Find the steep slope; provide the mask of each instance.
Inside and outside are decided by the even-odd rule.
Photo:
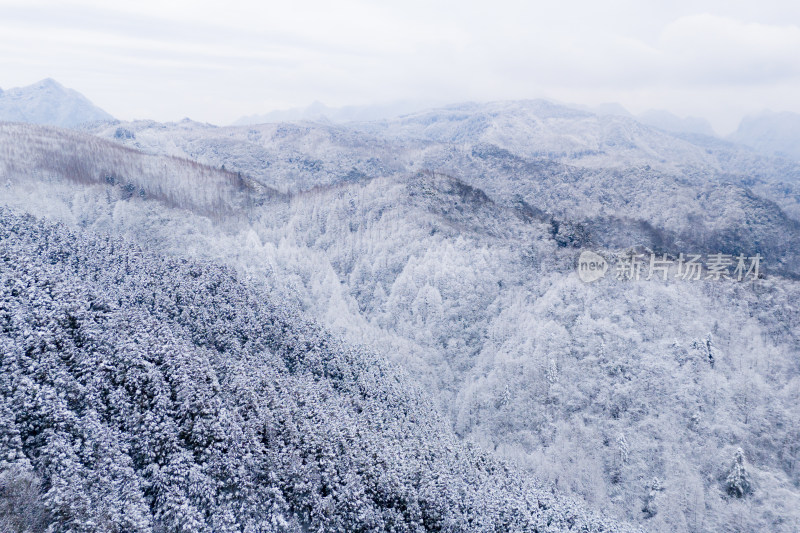
[[[436,416],[424,394],[401,372],[362,350],[349,348],[298,315],[271,303],[266,295],[243,285],[231,271],[210,265],[152,256],[115,239],[88,237],[0,210],[0,319],[2,351],[0,382],[0,472],[5,496],[26,485],[40,488],[12,505],[0,505],[0,523],[54,530],[199,531],[366,531],[609,530],[618,527],[534,487],[490,457],[458,442]]]
[[[706,137],[685,139],[646,127],[625,117],[602,117],[549,103],[535,102],[463,105],[419,114],[395,120],[342,127],[307,123],[259,125],[248,128],[217,128],[189,123],[166,125],[142,123],[102,129],[100,134],[147,151],[176,154],[248,174],[261,183],[290,192],[377,177],[410,174],[426,169],[444,173],[483,190],[505,205],[516,205],[521,201],[553,217],[596,229],[593,242],[605,245],[639,245],[674,253],[679,247],[734,254],[757,248],[769,259],[775,271],[800,276],[800,172],[799,165],[759,157],[721,141]],[[646,231],[637,231],[637,242],[625,242],[630,227],[645,227]],[[120,127],[132,134],[116,135]]]
[[[168,205],[178,205],[195,210],[200,213],[218,217],[238,212],[244,207],[261,203],[278,195],[276,191],[263,186],[241,174],[204,166],[192,161],[174,157],[149,155],[82,133],[59,129],[18,124],[0,124],[0,182],[5,182],[8,187],[15,183],[25,186],[25,176],[40,176],[89,185],[109,185],[117,198],[151,198]]]
[[[104,125],[88,130],[104,138],[150,153],[165,154],[191,159],[206,164],[246,174],[266,185],[285,192],[298,192],[320,186],[401,172],[413,166],[413,154],[428,143],[413,142],[409,143],[391,141],[332,124],[301,123],[262,124],[245,127],[218,127],[186,121],[170,124],[140,121],[111,125]]]
[[[13,88],[0,92],[0,121],[50,125],[70,128],[89,122],[114,120],[112,116],[94,105],[82,95],[76,91],[64,87],[54,80],[48,78],[32,85],[20,88]]]
[[[354,174],[383,175],[401,168],[407,172],[429,169],[444,170],[448,162],[460,169],[459,174],[468,174],[469,155],[475,146],[492,146],[524,160],[557,162],[572,167],[591,169],[637,169],[650,167],[662,173],[684,175],[701,180],[722,176],[751,187],[778,182],[794,187],[800,180],[800,164],[784,159],[759,155],[745,147],[704,135],[674,134],[648,127],[629,117],[593,114],[545,101],[523,101],[482,104],[465,104],[421,112],[395,119],[342,125],[306,123],[261,125],[221,128],[184,121],[175,125],[144,122],[91,128],[91,132],[146,151],[187,157],[205,163],[242,171],[282,190],[297,191],[352,178]],[[779,194],[773,200],[783,200]]]
[[[796,394],[798,335],[796,328],[798,284],[775,276],[757,283],[655,281],[623,282],[611,278],[594,286],[580,283],[573,274],[577,251],[557,245],[533,212],[508,210],[478,191],[444,176],[420,176],[397,185],[388,179],[339,187],[293,198],[288,220],[263,216],[265,242],[289,241],[314,251],[297,263],[298,285],[307,287],[309,310],[320,317],[328,314],[326,294],[335,289],[322,283],[320,265],[329,262],[336,273],[332,283],[344,283],[367,321],[354,323],[366,342],[383,347],[413,372],[441,391],[443,404],[459,434],[522,464],[565,489],[658,531],[724,530],[746,524],[745,529],[792,531],[798,495],[795,441],[800,430]],[[761,486],[753,499],[727,498],[722,481],[738,446],[744,447],[750,473]],[[642,512],[655,477],[660,484],[647,513]],[[336,322],[343,325],[346,308],[333,307]]]
[[[22,169],[0,199],[22,207],[46,205],[58,219],[123,235],[173,256],[197,256],[223,261],[265,286],[274,302],[300,308],[351,342],[361,343],[401,364],[434,398],[453,430],[591,503],[654,531],[795,530],[800,507],[797,391],[798,285],[768,267],[767,278],[753,281],[616,280],[613,261],[630,247],[650,257],[643,245],[669,228],[688,229],[684,241],[664,237],[670,254],[712,250],[720,243],[739,241],[748,256],[765,244],[780,249],[783,233],[748,234],[782,224],[781,212],[730,179],[668,174],[652,169],[588,169],[543,159],[530,160],[493,145],[455,146],[428,140],[412,141],[425,150],[419,152],[382,140],[418,166],[437,164],[459,174],[413,172],[339,181],[248,208],[246,216],[216,222],[201,212],[145,198],[119,198],[110,184],[86,184]],[[292,157],[320,154],[364,164],[358,143],[349,154],[347,144],[365,138],[331,126],[299,125],[276,154],[289,169]],[[241,135],[238,130],[186,124],[147,127],[153,139],[176,147]],[[574,268],[579,252],[597,250],[613,262],[608,277],[590,286],[578,281]],[[750,476],[753,492],[731,494],[726,479],[737,456]],[[646,214],[659,225],[640,225],[641,219],[614,219],[610,209]],[[720,238],[738,220],[744,235]],[[265,150],[280,141],[271,135],[258,141]],[[697,208],[702,218],[687,218]]]

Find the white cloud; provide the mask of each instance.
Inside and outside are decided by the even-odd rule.
[[[797,78],[800,73],[800,28],[793,25],[780,26],[745,22],[709,14],[699,14],[679,18],[665,27],[660,37],[660,46],[670,60],[673,73],[687,80],[717,85],[740,84],[763,84],[778,80]]]
[[[622,0],[537,3],[500,0],[491,3],[422,1],[386,2],[300,0],[296,2],[142,1],[112,4],[91,0],[60,2],[38,0],[0,1],[0,86],[24,85],[49,76],[79,90],[112,113],[123,118],[150,117],[168,121],[186,116],[224,124],[241,115],[321,101],[335,105],[414,99],[446,101],[546,97],[590,103],[618,101],[634,110],[652,107],[710,117],[719,129],[729,129],[741,115],[766,107],[799,111],[800,69],[800,8],[793,3],[764,1],[757,5],[699,0],[654,4]]]

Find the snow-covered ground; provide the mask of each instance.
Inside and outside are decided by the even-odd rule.
[[[586,506],[654,531],[795,531],[800,525],[800,390],[800,310],[800,201],[797,164],[712,138],[669,134],[620,116],[601,116],[535,100],[454,106],[379,122],[342,124],[288,123],[222,128],[199,123],[110,122],[87,129],[92,134],[23,125],[0,125],[0,199],[13,210],[59,221],[76,230],[122,237],[158,257],[209,261],[231,267],[243,285],[256,288],[269,300],[318,323],[347,346],[358,346],[406,374],[409,386],[418,387],[459,447],[467,442],[512,465],[513,473],[578,499]],[[765,278],[753,280],[618,280],[614,270],[593,285],[580,282],[575,267],[579,253],[589,249],[618,260],[627,251],[664,254],[675,262],[681,254],[762,254]],[[216,311],[246,316],[250,309],[212,299]],[[193,311],[170,304],[151,313],[177,318]],[[399,482],[405,491],[415,469],[401,469]],[[230,335],[227,322],[208,335]],[[487,508],[476,513],[487,521],[497,516]],[[29,235],[24,246],[35,247],[36,235]],[[481,494],[476,501],[501,502]],[[165,285],[180,286],[171,274]]]

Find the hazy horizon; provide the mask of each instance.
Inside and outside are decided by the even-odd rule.
[[[4,71],[0,86],[5,90],[51,78],[79,92],[117,118],[174,121],[186,118],[225,126],[244,116],[305,107],[318,100],[331,108],[409,101],[443,103],[544,98],[564,103],[593,106],[614,101],[636,115],[650,109],[707,119],[720,136],[733,132],[743,117],[768,110],[800,112],[800,54],[800,7],[787,2],[761,2],[757,6],[722,2],[680,2],[666,6],[643,6],[623,0],[601,6],[587,2],[542,6],[497,2],[488,7],[476,3],[416,2],[376,6],[355,1],[332,6],[312,0],[291,6],[176,2],[168,4],[151,2],[110,6],[90,0],[63,3],[0,1],[0,63]]]

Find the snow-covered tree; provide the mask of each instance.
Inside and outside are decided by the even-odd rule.
[[[727,493],[732,496],[738,498],[742,498],[750,494],[753,490],[751,478],[747,468],[744,453],[741,447],[736,449],[733,460],[725,478],[724,484]]]

